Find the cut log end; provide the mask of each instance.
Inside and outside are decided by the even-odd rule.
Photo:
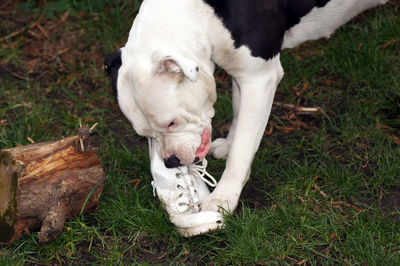
[[[16,211],[17,203],[16,199],[17,183],[17,174],[9,175],[9,171],[16,173],[18,169],[16,169],[15,165],[12,160],[12,158],[9,153],[4,152],[0,152],[0,242],[9,242],[14,235],[15,231],[14,226],[16,219]]]

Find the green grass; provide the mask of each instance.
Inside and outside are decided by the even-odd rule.
[[[212,234],[186,239],[177,234],[157,198],[153,197],[146,140],[135,134],[118,109],[102,67],[102,55],[123,46],[140,1],[99,1],[95,6],[89,1],[49,1],[40,8],[32,0],[7,9],[1,14],[0,36],[6,36],[32,23],[44,14],[40,24],[48,34],[48,39],[39,28],[33,27],[1,42],[0,57],[0,149],[28,144],[27,136],[38,142],[75,134],[80,120],[91,119],[99,123],[93,137],[107,177],[98,212],[80,216],[66,222],[66,229],[54,242],[40,246],[35,232],[7,246],[0,247],[0,265],[63,264],[97,264],[107,265],[130,264],[294,264],[327,265],[337,264],[364,265],[400,265],[400,117],[400,1],[394,0],[387,5],[363,14],[342,28],[329,40],[319,40],[282,53],[281,59],[286,74],[278,89],[276,100],[286,103],[323,107],[325,115],[298,115],[274,106],[268,131],[273,126],[272,134],[265,135],[253,165],[251,179],[244,189],[238,209],[234,215],[226,217],[226,229]],[[231,116],[229,83],[224,73],[218,71],[218,100],[214,122],[214,135],[227,134],[223,126],[228,123]],[[222,173],[225,161],[210,159],[208,171],[218,178]],[[138,178],[142,181],[136,188],[128,181]],[[61,20],[67,9],[70,16]],[[59,52],[68,47],[68,52]]]

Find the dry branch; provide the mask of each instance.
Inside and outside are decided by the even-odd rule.
[[[274,105],[281,107],[285,109],[290,110],[298,114],[305,114],[309,115],[314,114],[323,114],[324,112],[324,110],[320,107],[307,107],[299,106],[291,104],[287,104],[280,102],[278,102],[274,101]]]

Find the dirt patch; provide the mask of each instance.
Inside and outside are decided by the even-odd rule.
[[[46,19],[44,13],[34,14],[27,14],[19,10],[16,2],[6,1],[5,7],[0,14],[0,18],[4,23],[0,26],[0,30],[3,34],[4,38],[2,49],[17,50],[16,58],[4,58],[0,59],[0,66],[1,72],[7,72],[17,79],[29,80],[30,83],[37,82],[41,88],[45,88],[51,85],[66,85],[78,80],[82,86],[81,90],[94,91],[103,85],[104,80],[94,79],[102,69],[103,61],[101,54],[100,48],[87,41],[85,37],[86,33],[84,29],[80,27],[76,17],[70,17],[68,10],[60,17],[55,17],[51,19]],[[83,73],[81,69],[85,67],[87,62],[94,63],[98,67],[94,69],[88,68],[85,69],[87,73]],[[76,91],[78,95],[82,94],[77,88]]]
[[[118,239],[118,249],[126,251],[123,255],[123,264],[141,263],[154,265],[158,264],[165,265],[170,263],[179,255],[179,262],[192,265],[204,265],[207,263],[201,262],[203,258],[203,254],[199,254],[194,251],[186,250],[183,251],[178,248],[174,250],[171,250],[169,244],[159,239],[150,236],[144,232],[140,232],[136,237],[132,238],[124,237]],[[94,263],[98,262],[97,255],[105,253],[103,243],[97,239],[94,239],[92,243],[85,241],[76,246],[76,254],[73,256],[79,258],[82,264],[78,263],[77,265],[85,265],[88,263]],[[110,247],[115,245],[112,235],[108,238],[106,235],[105,240]],[[65,259],[64,263],[68,263],[68,259]],[[117,261],[120,258],[116,258]]]
[[[381,203],[380,208],[381,206],[381,209],[385,215],[397,213],[398,214],[400,214],[400,187],[393,187],[389,189],[388,190],[388,191],[382,195]]]
[[[93,37],[88,37],[88,28],[84,28],[84,13],[73,16],[67,11],[49,19],[42,13],[26,13],[21,11],[18,5],[21,1],[13,1],[8,0],[0,2],[0,32],[3,39],[1,49],[5,51],[10,50],[15,54],[0,57],[0,81],[10,87],[16,87],[23,83],[29,83],[31,88],[39,88],[40,98],[51,99],[54,105],[69,112],[74,112],[78,107],[74,106],[71,97],[81,99],[86,107],[77,114],[77,123],[79,117],[85,118],[85,114],[89,113],[97,109],[110,109],[111,111],[105,115],[105,120],[111,125],[105,125],[121,139],[125,140],[127,148],[135,146],[137,141],[141,141],[126,124],[121,122],[122,116],[114,99],[111,95],[111,87],[108,83],[106,75],[103,71],[103,48]],[[93,144],[98,147],[101,143],[100,139],[93,135]],[[55,134],[62,134],[56,131],[65,125],[54,126]],[[96,100],[89,103],[86,98],[93,96]],[[37,94],[32,96],[33,100],[37,98]],[[24,94],[38,93],[33,91]],[[99,91],[105,95],[99,96]],[[11,111],[9,117],[13,116]]]

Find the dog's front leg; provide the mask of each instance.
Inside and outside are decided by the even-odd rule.
[[[229,130],[228,136],[225,138],[219,138],[213,141],[211,145],[210,151],[213,157],[219,159],[226,159],[228,155],[229,151],[235,135],[238,118],[240,107],[240,90],[239,85],[237,81],[233,79],[232,82],[232,101],[233,117],[231,126]]]
[[[221,208],[232,213],[237,205],[242,190],[250,175],[251,165],[262,138],[271,110],[276,89],[283,75],[283,71],[279,59],[279,55],[272,59],[264,62],[262,67],[258,67],[256,71],[249,73],[233,76],[240,88],[240,101],[238,118],[232,144],[228,156],[225,169],[217,187],[202,203],[202,210],[219,210]]]

